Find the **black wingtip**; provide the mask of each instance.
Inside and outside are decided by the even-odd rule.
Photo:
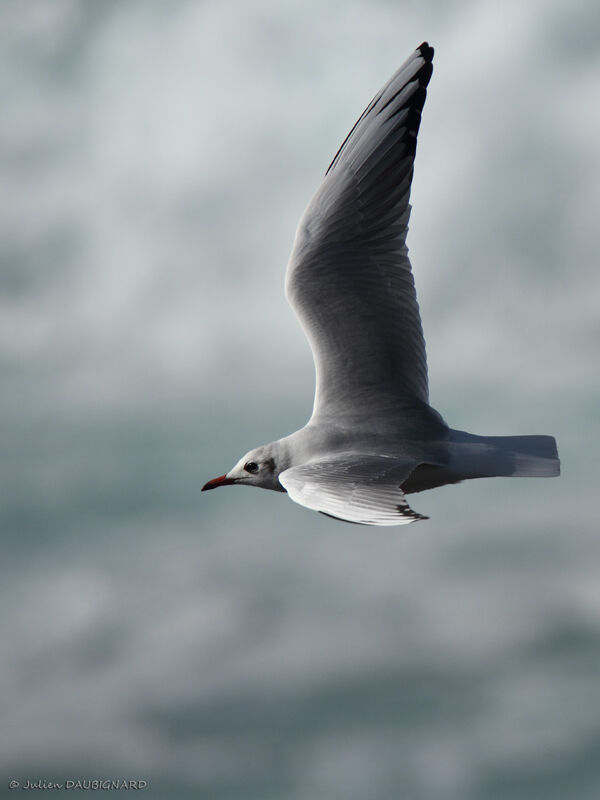
[[[433,66],[432,62],[426,62],[419,71],[418,76],[419,83],[421,87],[425,87],[429,84],[433,71]]]
[[[417,48],[425,60],[430,63],[432,62],[434,54],[434,48],[432,47],[425,41]]]
[[[430,518],[415,511],[404,501],[396,506],[396,508],[400,516],[404,517],[409,518],[413,521],[418,521],[427,520]]]

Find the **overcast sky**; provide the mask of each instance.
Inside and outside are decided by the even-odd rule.
[[[298,218],[343,137],[371,96],[418,43],[427,38],[436,47],[435,68],[420,133],[409,240],[428,344],[433,402],[454,409],[457,384],[486,393],[485,401],[529,404],[550,391],[555,399],[599,381],[590,366],[598,343],[595,215],[599,200],[598,13],[593,2],[414,3],[130,3],[31,2],[25,15],[19,3],[4,3],[3,41],[4,172],[1,342],[18,391],[55,375],[44,391],[46,401],[109,408],[124,402],[140,403],[150,390],[169,402],[235,391],[241,377],[254,399],[297,388],[310,411],[310,354],[282,295],[283,274]],[[268,366],[286,376],[277,389],[267,373]]]
[[[1,193],[0,198],[0,421],[3,427],[3,526],[17,567],[3,577],[6,667],[2,672],[14,732],[9,755],[21,765],[50,752],[63,764],[69,752],[101,752],[107,759],[170,771],[176,762],[194,782],[194,742],[167,747],[141,723],[151,705],[164,727],[172,704],[273,683],[315,682],[347,664],[396,657],[385,623],[390,602],[407,609],[401,632],[417,661],[432,652],[486,659],[541,628],[554,601],[558,618],[591,619],[597,604],[598,567],[592,551],[600,440],[598,212],[600,205],[600,7],[595,0],[411,1],[96,2],[80,0],[0,0]],[[297,222],[339,145],[374,93],[423,39],[437,50],[419,137],[408,240],[428,348],[431,401],[452,426],[485,434],[555,434],[564,466],[560,481],[488,482],[420,495],[414,507],[432,516],[426,535],[382,536],[374,552],[365,534],[334,524],[269,493],[229,490],[197,498],[200,484],[228,469],[247,449],[303,426],[312,408],[313,370],[309,347],[283,295],[284,273]],[[491,542],[503,554],[504,536],[526,566],[514,586],[530,616],[506,600],[505,584],[490,566],[484,580],[463,566]],[[446,763],[467,765],[478,738],[476,725],[436,763],[463,800],[471,796]],[[487,731],[499,730],[499,749],[515,739],[501,685]],[[204,760],[213,770],[246,767],[212,739]],[[589,730],[584,701],[565,736]],[[312,796],[323,796],[328,783],[314,766]],[[94,731],[68,700],[72,696],[98,725]],[[49,751],[57,715],[69,720]],[[466,570],[448,578],[444,558]],[[534,712],[550,708],[542,692]],[[478,594],[474,608],[463,586]],[[15,596],[24,614],[16,622]]]

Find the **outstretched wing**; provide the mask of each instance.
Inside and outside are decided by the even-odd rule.
[[[294,501],[309,508],[345,521],[368,525],[388,526],[404,524],[427,518],[415,512],[408,506],[400,486],[416,466],[415,462],[403,462],[391,457],[345,453],[329,460],[310,463],[285,470],[279,476],[279,480]]]
[[[428,393],[425,347],[415,289],[405,242],[410,211],[409,201],[417,134],[432,68],[433,49],[426,43],[420,46],[373,99],[340,148],[300,222],[287,270],[286,293],[300,320],[312,348],[316,369],[316,391],[313,417],[364,414],[365,406],[375,408],[379,414],[397,414],[401,408],[427,405]]]

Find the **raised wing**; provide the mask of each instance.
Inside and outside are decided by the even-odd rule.
[[[302,324],[313,352],[316,370],[316,391],[313,418],[364,416],[365,407],[376,408],[378,415],[399,415],[405,408],[429,410],[425,347],[415,289],[405,242],[410,211],[409,201],[417,134],[432,68],[433,49],[426,43],[420,46],[373,99],[340,148],[300,222],[286,277],[286,293]]]
[[[387,526],[404,524],[427,518],[415,512],[408,506],[400,486],[416,466],[415,462],[403,462],[391,457],[345,453],[330,459],[290,468],[279,475],[279,480],[287,491],[291,499],[300,504],[341,520],[368,525]]]

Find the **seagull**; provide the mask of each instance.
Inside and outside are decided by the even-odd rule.
[[[300,221],[286,272],[286,295],[301,323],[312,350],[317,375],[313,414],[302,430],[247,452],[229,472],[207,482],[201,491],[238,484],[285,492],[299,504],[339,520],[366,525],[390,526],[428,519],[408,506],[406,495],[468,479],[497,476],[550,477],[559,475],[560,467],[555,439],[551,435],[483,436],[452,429],[429,403],[425,345],[406,239],[410,210],[409,200],[418,131],[431,73],[434,50],[424,41],[374,97],[343,142]]]

